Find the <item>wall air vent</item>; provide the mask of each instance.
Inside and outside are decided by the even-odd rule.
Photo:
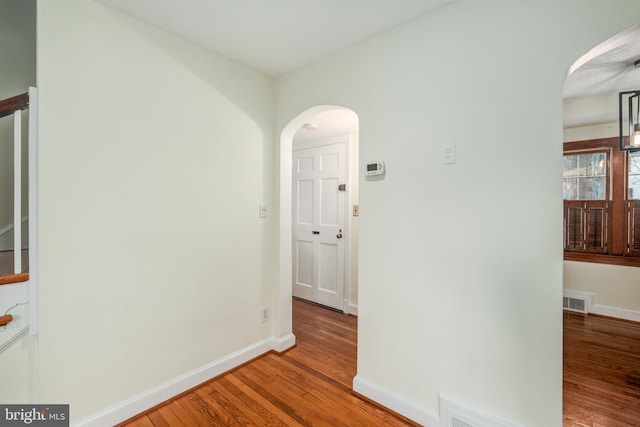
[[[567,297],[563,297],[563,308],[568,310],[571,311],[576,311],[584,313],[586,313],[585,308],[585,301],[581,299],[571,298]]]
[[[488,414],[482,411],[457,401],[441,393],[439,396],[440,416],[440,422],[443,427],[523,427],[523,426]]]
[[[455,417],[453,417],[451,418],[452,422],[452,427],[476,427],[472,425]]]
[[[563,298],[563,307],[565,310],[583,313],[589,313],[592,304],[593,294],[574,291],[565,291]]]

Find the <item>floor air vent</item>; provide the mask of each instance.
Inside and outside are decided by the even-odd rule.
[[[593,294],[586,293],[573,291],[565,291],[563,298],[563,308],[566,310],[583,313],[588,313],[590,310]]]

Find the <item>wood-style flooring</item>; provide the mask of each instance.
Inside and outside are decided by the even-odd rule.
[[[357,318],[306,302],[293,299],[293,329],[297,342],[296,347],[280,355],[274,353],[268,354],[165,403],[153,410],[123,424],[129,427],[204,426],[378,426],[406,426],[414,424],[354,395],[351,391],[352,380],[356,373],[356,352]]]
[[[282,355],[269,354],[183,394],[124,424],[129,427],[177,426],[405,426],[414,424],[351,394],[351,382],[356,373],[356,351],[357,319],[310,303],[293,299],[293,324],[298,346]],[[563,427],[640,427],[640,324],[601,317],[564,312],[563,385]]]
[[[640,427],[640,324],[596,316],[564,312],[563,385],[563,397],[564,427]]]

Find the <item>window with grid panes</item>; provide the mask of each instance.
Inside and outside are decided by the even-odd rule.
[[[608,185],[608,150],[570,153],[564,154],[563,181],[563,192],[565,216],[565,251],[596,253],[606,253],[608,245],[608,235],[607,231],[608,209],[607,193]]]
[[[570,142],[564,144],[563,170],[563,196],[564,220],[563,235],[565,259],[627,265],[640,265],[640,151],[632,152],[619,151],[617,137],[596,140]]]
[[[626,209],[627,213],[628,243],[628,256],[640,257],[640,151],[629,152],[628,158],[627,175],[627,198]]]

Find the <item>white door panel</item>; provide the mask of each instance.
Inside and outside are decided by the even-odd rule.
[[[338,291],[337,286],[337,279],[335,266],[337,262],[337,245],[329,244],[320,244],[320,267],[319,265],[320,274],[318,286],[321,291],[330,293],[335,295]]]
[[[298,159],[296,163],[297,165],[297,171],[299,172],[308,171],[312,171],[313,169],[313,160],[314,160],[313,156],[309,156],[307,157],[302,157]]]
[[[347,170],[346,163],[346,142],[340,142],[335,144],[293,151],[293,268],[293,295],[335,308],[342,309],[344,294],[344,279],[345,257],[344,240],[342,236],[345,231],[346,209],[345,205],[346,191],[339,191],[339,186],[346,183]]]
[[[313,225],[313,202],[314,194],[313,188],[314,182],[311,178],[307,180],[299,180],[297,183],[297,191],[293,194],[296,194],[298,203],[297,206],[297,220],[294,224],[300,224]]]
[[[313,249],[313,242],[309,241],[300,241],[297,242],[297,256],[298,258],[296,280],[296,285],[311,287],[312,283],[312,279],[313,267],[312,263]]]
[[[339,212],[340,205],[339,201],[340,197],[338,187],[340,183],[338,178],[326,178],[320,180],[320,212],[319,225],[338,227],[338,223],[340,214]]]

